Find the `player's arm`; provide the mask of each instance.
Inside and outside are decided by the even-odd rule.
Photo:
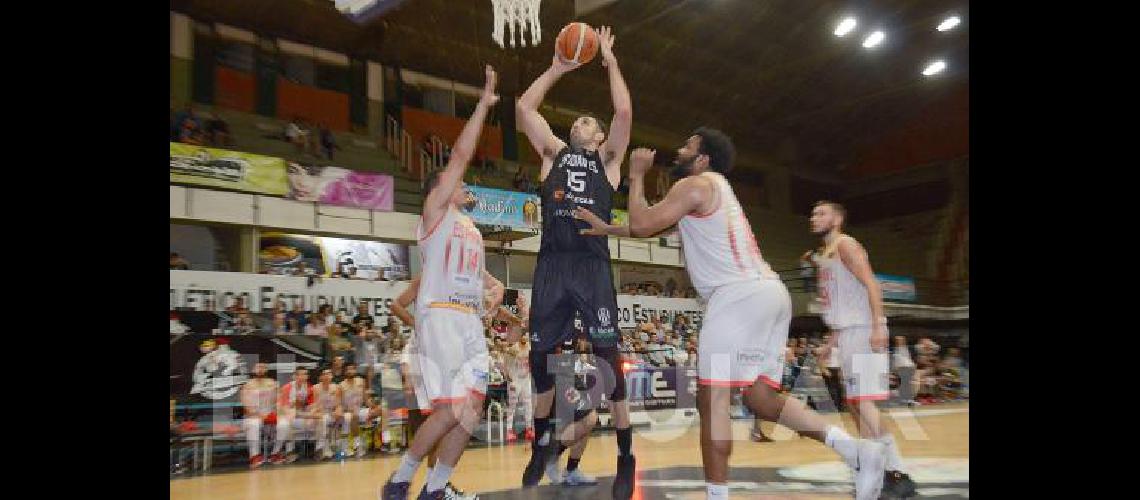
[[[451,150],[451,155],[444,171],[440,174],[438,187],[424,200],[424,218],[430,228],[442,215],[454,190],[459,186],[476,146],[489,110],[498,101],[499,96],[495,94],[497,75],[491,65],[485,66],[486,80],[480,99]]]
[[[585,221],[592,227],[580,230],[580,234],[592,236],[622,236],[627,237],[631,236],[629,226],[615,225],[607,223],[587,209],[583,207],[576,207],[573,213],[575,218],[581,220]]]
[[[630,189],[628,199],[630,234],[636,237],[648,237],[674,225],[683,217],[698,210],[705,199],[709,196],[711,187],[707,180],[696,176],[687,177],[675,183],[662,201],[650,207],[645,197],[645,185],[644,178],[647,171],[651,167],[655,151],[644,148],[637,148],[630,154]]]
[[[565,142],[555,136],[548,123],[538,110],[545,95],[554,84],[561,76],[577,67],[577,65],[561,62],[556,54],[553,59],[551,66],[541,74],[519,98],[516,105],[516,124],[526,135],[532,146],[541,157],[541,166],[538,180],[543,182],[551,168],[554,156],[565,146]]]
[[[886,318],[884,313],[881,288],[878,282],[874,277],[867,253],[863,247],[854,238],[846,237],[838,243],[838,252],[843,263],[860,282],[866,287],[867,291],[874,329],[872,337],[872,347],[885,348],[886,344],[885,331],[881,330],[880,326],[885,324]]]
[[[415,325],[414,317],[410,314],[407,308],[415,299],[417,295],[421,277],[418,276],[410,282],[408,286],[396,299],[391,305],[392,313],[406,325]]]
[[[500,281],[484,269],[483,272],[483,277],[485,296],[489,306],[488,310],[496,312],[502,302],[505,292],[505,288],[502,282]]]
[[[615,39],[610,27],[606,26],[596,30],[599,42],[599,48],[603,58],[603,64],[607,69],[612,99],[614,107],[614,113],[609,129],[609,136],[601,146],[601,152],[606,169],[607,176],[615,188],[620,182],[621,176],[620,167],[630,141],[632,122],[632,102],[629,90],[624,80],[613,52],[613,47]]]

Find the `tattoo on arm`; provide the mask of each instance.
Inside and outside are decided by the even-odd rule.
[[[547,147],[543,149],[542,153],[543,157],[546,157],[551,158],[555,155],[552,149],[548,147]]]
[[[609,163],[615,159],[617,155],[614,151],[607,151],[606,156],[604,161],[608,164]]]

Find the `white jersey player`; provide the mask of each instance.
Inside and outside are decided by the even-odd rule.
[[[744,387],[744,403],[757,415],[766,420],[776,421],[834,449],[856,470],[856,500],[877,500],[883,483],[884,446],[878,442],[854,439],[839,427],[831,425],[799,401],[779,394],[784,347],[791,318],[791,301],[786,288],[762,257],[749,222],[724,175],[732,168],[735,151],[730,139],[720,131],[701,127],[678,150],[671,174],[678,179],[661,202],[650,207],[645,198],[645,175],[652,164],[655,152],[644,148],[633,151],[630,160],[629,226],[625,233],[638,237],[652,236],[677,223],[691,281],[708,304],[698,344],[698,410],[701,416],[701,443],[708,498],[727,499],[728,460],[732,444],[729,410],[733,388]],[[607,224],[587,211],[578,210],[578,216],[591,224],[590,234],[620,234],[621,229]]]
[[[293,380],[281,387],[277,403],[277,431],[271,463],[278,464],[296,462],[297,456],[294,452],[295,442],[294,437],[298,432],[310,430],[313,422],[309,410],[313,402],[313,395],[312,386],[309,381],[307,368],[296,368]],[[282,448],[284,444],[286,455],[282,455]]]
[[[254,377],[241,387],[241,398],[244,410],[243,425],[249,449],[250,461],[250,467],[255,469],[264,464],[265,460],[261,447],[261,433],[263,425],[276,425],[276,417],[277,382],[271,378],[267,377],[267,364],[258,362],[254,367]]]
[[[421,252],[422,269],[416,300],[416,329],[420,364],[425,390],[434,410],[417,432],[399,467],[381,490],[383,500],[406,500],[411,479],[424,457],[439,443],[438,461],[428,476],[419,498],[443,499],[449,478],[482,414],[490,359],[484,338],[481,317],[484,310],[497,310],[503,296],[503,285],[485,270],[483,238],[480,232],[459,207],[468,201],[462,180],[490,108],[499,100],[494,91],[497,78],[493,68],[486,66],[486,81],[480,100],[456,142],[447,166],[441,171],[432,172],[424,182],[425,197],[422,217],[416,231]]]
[[[824,309],[823,319],[834,333],[820,353],[825,356],[837,346],[847,407],[853,416],[862,436],[877,440],[887,447],[885,490],[896,497],[904,498],[916,495],[914,482],[904,473],[900,455],[893,436],[883,428],[875,401],[889,399],[889,361],[886,349],[888,340],[887,321],[883,309],[881,289],[873,273],[867,253],[858,241],[842,232],[846,211],[840,204],[823,200],[814,206],[810,220],[812,232],[822,238],[823,249],[814,256],[818,273],[820,302]]]
[[[343,417],[342,395],[339,384],[334,384],[332,370],[324,369],[321,374],[319,383],[313,387],[313,402],[310,410],[317,420],[316,434],[317,442],[316,448],[321,454],[321,459],[328,459],[333,457],[332,445],[333,438],[329,435],[340,427]]]
[[[343,447],[353,449],[357,458],[362,458],[365,454],[363,442],[363,436],[360,431],[360,426],[372,420],[368,394],[365,388],[366,384],[363,376],[359,373],[356,364],[348,363],[345,368],[345,379],[340,384],[343,406],[342,437],[347,437],[350,441],[349,446]]]

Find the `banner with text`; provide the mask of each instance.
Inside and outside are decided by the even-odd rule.
[[[220,311],[234,304],[239,296],[251,312],[270,311],[275,300],[282,300],[290,308],[299,302],[306,311],[315,311],[323,304],[331,304],[334,309],[353,314],[359,302],[364,301],[373,315],[388,316],[391,302],[408,286],[406,281],[389,281],[381,282],[332,278],[317,279],[309,286],[307,277],[204,271],[170,271],[170,309],[205,310]],[[675,314],[682,313],[687,315],[695,328],[699,328],[703,321],[704,306],[695,298],[666,298],[618,294],[617,298],[618,308],[618,327],[623,328],[634,328],[638,319],[647,323],[655,315],[662,318],[663,323],[672,324]],[[520,289],[518,293],[531,301],[531,289]]]
[[[170,182],[207,186],[272,195],[285,195],[287,191],[285,161],[279,158],[170,142]]]
[[[467,200],[463,207],[464,212],[471,217],[476,224],[486,226],[492,226],[498,228],[508,228],[514,231],[538,234],[540,227],[540,199],[533,194],[473,186],[467,186],[466,191]]]
[[[394,178],[390,175],[356,171],[337,167],[303,165],[290,162],[288,168],[289,198],[299,201],[316,202],[327,205],[341,206],[383,211],[392,211],[394,200]]]
[[[894,300],[912,302],[917,299],[916,288],[914,279],[910,277],[880,274],[875,274],[875,278],[880,284],[882,295],[884,300]]]

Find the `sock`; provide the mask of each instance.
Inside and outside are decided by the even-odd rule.
[[[570,457],[567,462],[567,466],[566,471],[571,472],[577,469],[580,462],[580,458],[576,458]]]
[[[825,444],[829,447],[833,449],[850,464],[856,463],[857,455],[858,454],[857,443],[851,436],[842,429],[836,426],[829,426],[825,438]]]
[[[437,463],[428,476],[426,482],[426,491],[431,492],[439,490],[445,487],[449,480],[454,468],[442,463]]]
[[[721,484],[707,483],[706,490],[706,498],[709,500],[726,500],[728,497],[728,489],[727,484]]]
[[[887,433],[876,440],[886,447],[886,464],[885,469],[889,471],[896,471],[903,472],[903,464],[899,451],[892,434]]]
[[[419,466],[421,462],[421,460],[414,459],[409,453],[405,453],[402,458],[398,468],[391,478],[392,483],[410,482]]]
[[[627,456],[631,455],[631,451],[630,451],[632,439],[632,428],[616,429],[617,442],[619,450],[619,456]]]
[[[550,425],[550,417],[534,418],[535,441],[538,446],[546,446],[549,442],[548,432]]]

